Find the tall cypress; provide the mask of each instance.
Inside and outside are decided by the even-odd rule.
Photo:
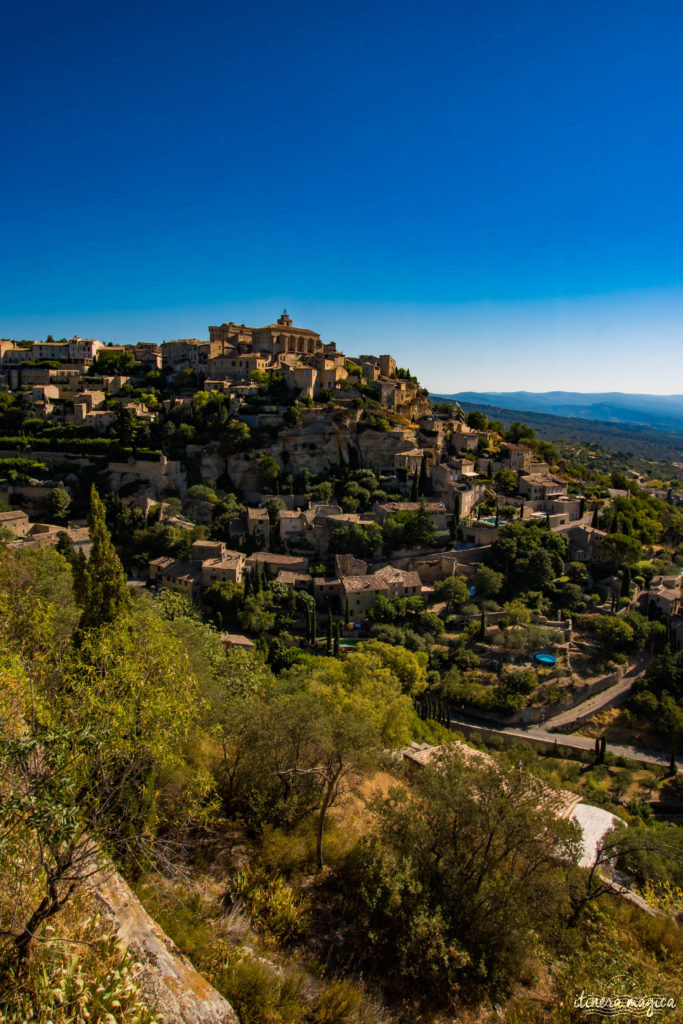
[[[428,485],[427,457],[425,452],[423,452],[420,469],[418,487],[419,496],[423,496],[427,493]]]
[[[82,629],[96,627],[113,621],[130,607],[130,597],[123,568],[114,548],[105,520],[105,508],[94,485],[91,489],[90,511],[88,517],[91,551],[88,561],[80,566],[75,581],[76,601],[83,610],[79,624]]]
[[[486,621],[486,614],[484,609],[482,607],[481,611],[481,615],[479,633],[479,639],[482,643],[486,641],[486,630],[487,626]]]
[[[334,639],[333,646],[333,654],[335,658],[339,656],[340,626],[338,621],[335,625]]]
[[[415,503],[418,499],[419,492],[418,481],[418,473],[414,472],[412,480],[411,493],[411,501]]]
[[[333,630],[333,626],[331,609],[328,607],[327,631],[326,640],[326,652],[329,656],[332,652]]]

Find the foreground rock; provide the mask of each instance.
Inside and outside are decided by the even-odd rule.
[[[155,1005],[160,1019],[166,1024],[239,1024],[239,1020],[231,1006],[194,968],[146,911],[120,874],[114,871],[101,875],[93,894],[104,909],[119,937],[139,963],[142,969],[136,978],[136,984],[145,1000]]]

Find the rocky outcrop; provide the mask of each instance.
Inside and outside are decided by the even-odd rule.
[[[103,907],[118,936],[141,966],[135,981],[145,1001],[155,1005],[158,1018],[166,1024],[239,1024],[239,1019],[230,1005],[193,967],[145,910],[122,877],[113,869],[100,872],[93,895]]]

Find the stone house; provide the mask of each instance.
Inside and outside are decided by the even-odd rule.
[[[191,601],[198,602],[201,594],[202,586],[202,573],[200,565],[193,564],[166,556],[162,556],[149,562],[149,579],[164,588],[177,588],[184,592]]]
[[[549,474],[526,474],[519,477],[519,491],[521,495],[533,501],[554,499],[566,496],[567,492],[566,484]]]
[[[681,599],[683,580],[683,575],[673,576],[657,576],[652,579],[647,595],[648,607],[654,607],[664,614],[671,617],[677,614],[681,608]]]
[[[14,510],[0,513],[0,528],[4,528],[14,534],[14,536],[19,538],[24,537],[29,533],[30,528],[29,517],[24,511],[18,510]]]
[[[510,469],[514,472],[520,471],[529,473],[534,455],[533,450],[525,445],[508,442],[502,442],[501,447],[503,459],[508,463]]]
[[[365,616],[378,596],[393,597],[421,595],[422,584],[418,573],[414,571],[405,571],[389,565],[371,574],[341,577],[338,588],[340,607],[345,609],[347,601],[351,616]]]
[[[392,515],[398,512],[417,512],[423,507],[430,515],[437,530],[445,530],[449,528],[451,516],[443,501],[426,500],[422,502],[388,502],[375,505],[374,510],[378,522],[382,524]]]
[[[248,507],[246,514],[246,522],[248,535],[253,538],[259,547],[268,548],[270,541],[270,519],[267,509]]]
[[[210,558],[201,562],[201,579],[202,587],[206,588],[217,582],[229,581],[238,584],[242,584],[246,561],[245,555],[239,552],[225,551],[221,558]]]
[[[601,543],[606,536],[606,532],[591,526],[582,524],[571,527],[566,533],[568,544],[568,560],[582,562],[601,561]]]
[[[263,551],[254,553],[246,559],[246,565],[253,573],[259,563],[264,571],[271,579],[275,579],[281,570],[306,573],[308,569],[308,558],[304,556],[297,556],[277,554]]]

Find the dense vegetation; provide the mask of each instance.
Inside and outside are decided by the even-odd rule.
[[[411,1020],[483,1000],[508,999],[519,1020],[563,1021],[562,995],[573,991],[579,970],[597,974],[596,929],[611,937],[611,950],[654,985],[671,988],[681,947],[676,928],[613,906],[595,878],[577,868],[577,827],[553,814],[561,801],[552,774],[531,764],[520,770],[518,754],[490,758],[456,747],[417,774],[407,774],[396,752],[414,739],[439,742],[450,735],[440,725],[419,718],[414,707],[434,686],[432,648],[420,652],[372,638],[344,654],[309,632],[309,646],[288,662],[283,645],[268,651],[270,666],[258,652],[224,651],[218,634],[180,594],[130,594],[106,524],[106,509],[94,490],[90,502],[91,557],[88,562],[51,551],[0,551],[0,607],[7,637],[0,666],[0,809],[4,827],[0,843],[0,990],[8,1021],[39,1015],[68,962],[50,937],[82,938],[78,901],[87,901],[93,842],[124,871],[179,945],[233,1002],[243,1023]],[[105,934],[90,933],[97,955],[83,954],[79,963],[83,1020],[147,1021],[129,983],[128,967]],[[641,874],[662,880],[677,881],[671,836],[650,825],[646,842],[613,838]],[[377,627],[412,621],[417,637],[441,632],[419,597],[399,604],[377,602],[372,614]],[[226,608],[235,597],[238,616],[252,609],[283,615],[291,599],[263,581],[252,595],[224,594]],[[485,566],[475,582],[480,607],[502,594],[504,576]],[[525,556],[555,571],[552,549],[531,531]],[[533,986],[555,964],[552,996],[535,1017]],[[450,610],[466,608],[470,595],[455,583],[440,586],[438,596]],[[453,670],[470,672],[473,652],[463,643],[453,651]],[[518,629],[525,605],[509,601],[507,629]],[[207,879],[206,896],[184,884],[191,877]],[[106,1007],[95,1004],[101,990],[114,993]]]

